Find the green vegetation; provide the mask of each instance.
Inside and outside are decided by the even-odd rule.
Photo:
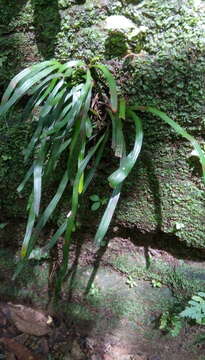
[[[131,41],[128,45],[128,51],[135,54],[124,59],[115,56],[111,49],[109,65],[116,75],[120,89],[131,103],[147,104],[158,107],[196,136],[202,147],[204,146],[203,132],[204,124],[203,106],[205,93],[202,78],[204,63],[204,13],[202,3],[189,0],[175,1],[146,0],[142,2],[128,1],[107,1],[105,7],[104,2],[94,1],[78,2],[65,0],[52,2],[49,6],[41,0],[23,1],[10,4],[3,0],[0,5],[0,13],[2,20],[2,25],[0,30],[3,61],[0,74],[2,90],[15,72],[40,59],[54,56],[60,60],[65,61],[69,58],[89,59],[94,56],[104,62],[106,54],[106,42],[109,36],[105,33],[103,25],[106,19],[114,15],[120,15],[132,20],[137,27],[145,26],[147,30],[142,51],[139,55]],[[161,122],[145,113],[141,115],[145,132],[144,144],[142,154],[123,191],[124,198],[117,214],[118,221],[129,226],[133,224],[144,232],[162,231],[166,233],[174,233],[178,222],[184,225],[176,235],[190,246],[204,247],[203,219],[204,215],[204,187],[201,181],[201,167],[189,157],[192,150],[189,145],[181,140]],[[14,211],[18,214],[26,206],[22,199],[23,206],[17,206],[15,191],[16,187],[12,180],[16,178],[15,166],[10,165],[7,177],[11,182],[10,191],[4,195],[3,212],[12,216]],[[23,165],[20,154],[15,153],[15,164],[19,171]],[[98,190],[91,190],[103,198],[98,185]],[[53,37],[53,42],[49,40],[48,28]],[[133,141],[132,132],[128,131],[131,143]],[[4,134],[11,131],[11,125],[8,130],[4,127]],[[6,148],[1,151],[7,156]],[[128,196],[131,191],[135,196]],[[15,203],[15,209],[10,204]]]
[[[143,279],[150,282],[154,288],[163,288],[164,286],[168,286],[172,293],[174,302],[166,303],[166,300],[161,299],[159,310],[161,314],[159,317],[159,329],[165,334],[169,334],[176,337],[187,322],[193,325],[197,324],[202,325],[204,324],[205,314],[205,302],[204,283],[204,277],[198,277],[195,275],[199,274],[199,270],[192,270],[193,274],[190,274],[190,267],[183,264],[174,268],[170,265],[156,260],[151,261],[149,269],[142,265],[143,259],[139,258],[135,263],[131,261],[131,256],[122,255],[117,257],[112,262],[115,268],[126,274],[126,284],[131,288],[135,286],[139,280]]]
[[[204,275],[197,269],[197,275],[185,265],[174,266],[154,261],[148,249],[156,237],[161,249],[177,256],[177,241],[183,249],[179,252],[185,259],[187,246],[205,248],[204,215],[205,187],[203,181],[205,174],[204,104],[205,88],[203,80],[205,43],[204,38],[205,21],[204,10],[204,0],[112,0],[93,1],[55,0],[48,2],[41,0],[23,0],[12,3],[2,0],[0,6],[0,15],[2,22],[0,28],[0,94],[4,92],[8,81],[15,73],[20,72],[11,82],[4,95],[0,108],[0,178],[1,206],[0,233],[2,244],[0,267],[4,274],[0,294],[7,299],[33,299],[35,304],[44,305],[50,294],[40,297],[41,289],[43,296],[52,266],[56,288],[56,296],[60,293],[62,284],[69,272],[69,281],[64,283],[62,298],[68,295],[70,300],[61,310],[78,322],[95,322],[101,331],[101,322],[107,330],[107,320],[114,328],[123,317],[130,321],[136,332],[136,322],[153,324],[152,333],[178,335],[183,326],[199,325],[197,331],[205,325],[205,300]],[[80,274],[80,279],[75,279],[78,264],[78,251],[84,230],[87,239],[101,216],[94,243],[103,248],[96,252],[95,265],[98,261],[98,254],[108,245],[106,234],[120,196],[122,200],[116,215],[116,227],[112,230],[119,237],[118,229],[127,227],[127,238],[131,228],[135,245],[144,246],[145,259],[142,266],[125,255],[116,257],[111,265],[119,270],[118,289],[122,285],[121,292],[115,289],[115,282],[110,286],[105,274],[104,284],[98,277],[88,283],[89,291],[85,284],[86,272]],[[113,18],[123,19],[132,27],[123,30],[122,24],[108,28],[106,24]],[[69,249],[74,237],[79,238],[73,265],[69,259]],[[22,245],[21,255],[7,255],[3,249],[10,243],[14,251]],[[59,239],[60,252],[63,240],[63,256],[54,259]],[[14,286],[9,285],[13,272],[19,276]],[[118,251],[111,243],[109,256]],[[15,236],[12,222],[20,224]],[[25,235],[22,230],[28,217]]]
[[[193,275],[191,279],[187,274],[189,267],[184,265],[175,268],[161,261],[150,261],[150,265],[148,269],[141,263],[145,261],[142,257],[139,261],[131,261],[130,256],[123,255],[115,258],[112,262],[113,266],[118,270],[126,274],[128,280],[131,279],[134,281],[137,279],[143,279],[149,281],[153,287],[159,288],[165,285],[169,287],[173,294],[173,295],[179,303],[184,305],[195,293],[201,291],[204,287],[204,281],[196,278]]]
[[[172,310],[163,312],[160,318],[160,329],[171,334],[173,336],[177,336],[184,324],[184,319],[190,320],[191,319],[193,323],[201,325],[205,324],[205,292],[198,292],[192,296],[191,300],[189,300],[183,311],[180,311],[184,305],[180,304],[173,309]]]
[[[108,200],[108,199],[104,197],[105,198],[100,198],[98,195],[94,194],[89,197],[90,199],[93,203],[92,202],[91,210],[94,211],[98,210],[101,206],[106,204]]]
[[[128,107],[124,98],[118,100],[116,83],[111,73],[105,65],[92,63],[88,66],[81,61],[71,61],[61,65],[56,59],[36,64],[24,70],[13,78],[3,96],[0,108],[0,116],[4,116],[24,95],[29,94],[29,99],[23,113],[23,120],[30,118],[33,122],[37,122],[32,138],[23,154],[26,162],[30,161],[31,165],[18,189],[19,193],[23,190],[27,182],[33,177],[33,188],[30,194],[27,207],[29,213],[26,231],[22,247],[21,255],[22,259],[17,270],[17,275],[31,254],[39,234],[54,212],[69,183],[72,187],[70,209],[65,219],[46,247],[46,251],[51,249],[56,243],[61,235],[65,232],[65,239],[63,251],[63,260],[57,282],[58,291],[67,272],[69,249],[75,225],[80,199],[87,189],[101,160],[106,143],[111,138],[114,155],[120,159],[120,167],[108,177],[108,181],[113,190],[95,237],[96,244],[100,246],[109,226],[119,198],[122,184],[135,164],[141,149],[143,135],[141,121],[135,111],[148,112],[159,117],[179,134],[189,140],[200,160],[203,174],[205,179],[205,156],[197,141],[178,124],[162,112],[153,107],[147,106],[139,106]],[[42,212],[41,208],[42,186],[48,186],[51,178],[61,162],[63,157],[66,163],[64,173],[60,179],[55,194]],[[135,126],[135,137],[133,150],[127,154],[123,128],[127,119],[131,120]],[[92,168],[87,172],[88,165],[92,160]],[[65,160],[65,149],[68,155]]]
[[[176,312],[174,313],[172,313],[168,311],[165,312],[164,311],[160,318],[160,327],[159,325],[160,330],[164,331],[168,333],[172,336],[176,336],[180,334],[179,333],[183,325],[182,323],[182,319],[177,315],[176,316]]]
[[[203,292],[198,292],[197,294],[193,295],[191,299],[185,309],[185,310],[180,313],[180,316],[183,318],[188,318],[194,320],[197,324],[204,325],[205,323],[205,293]]]
[[[31,116],[34,122],[36,115],[32,116],[35,107],[37,113],[38,123],[33,136],[27,148],[24,153],[26,162],[34,154],[33,162],[17,191],[21,192],[32,175],[34,179],[33,186],[28,203],[29,214],[26,232],[22,247],[22,261],[19,266],[18,273],[32,252],[38,235],[49,219],[59,202],[69,182],[73,185],[73,193],[71,197],[71,210],[64,222],[55,234],[48,245],[49,250],[56,244],[59,236],[65,232],[64,254],[62,267],[58,281],[60,285],[67,271],[69,247],[73,230],[74,230],[79,200],[79,195],[84,193],[93,177],[107,141],[110,128],[110,124],[106,122],[106,113],[101,111],[101,106],[105,106],[110,117],[112,126],[112,147],[116,156],[122,158],[119,169],[109,177],[109,182],[114,189],[96,236],[96,243],[100,244],[106,232],[110,222],[120,194],[121,183],[127,176],[134,164],[140,151],[142,140],[142,132],[140,120],[132,110],[128,110],[130,118],[134,121],[136,128],[136,139],[134,149],[128,156],[126,155],[124,138],[122,130],[122,122],[125,118],[126,109],[124,100],[120,100],[119,111],[115,81],[109,71],[104,65],[92,65],[88,68],[82,61],[72,61],[62,65],[56,61],[48,61],[36,65],[23,71],[12,80],[4,95],[0,111],[1,115],[5,114],[22,96],[28,93],[31,97],[26,106],[23,115],[24,120]],[[70,149],[64,174],[60,180],[56,193],[44,211],[39,215],[42,191],[42,183],[47,183],[58,165],[64,151]],[[94,82],[98,77],[98,70],[102,73],[108,83],[110,94],[110,101],[107,96],[108,93],[102,79],[97,81],[98,89],[94,89]],[[97,156],[84,181],[84,172],[93,155]],[[93,92],[96,100],[93,109],[91,103]],[[99,127],[96,122],[100,122],[101,131],[95,131]],[[34,226],[38,217],[37,224],[33,233]],[[100,90],[100,80],[103,85]]]
[[[130,288],[134,288],[132,287],[136,286],[136,282],[135,281],[131,275],[128,275],[126,282],[126,283]]]
[[[28,122],[21,123],[21,113],[17,108],[15,112],[11,111],[2,119],[0,127],[0,192],[5,195],[0,197],[0,206],[2,210],[3,221],[12,217],[13,219],[18,218],[25,218],[25,210],[26,206],[25,198],[28,194],[29,188],[21,198],[16,191],[16,187],[23,177],[25,172],[23,158],[23,150],[29,140],[29,131],[32,131],[32,124]]]
[[[177,121],[191,133],[196,135],[203,148],[204,144],[204,107],[205,88],[202,82],[202,77],[204,66],[204,26],[205,20],[203,7],[199,9],[193,1],[143,1],[141,9],[129,6],[129,10],[123,9],[123,14],[128,16],[136,23],[142,24],[148,28],[144,50],[140,56],[129,57],[123,65],[120,74],[122,88],[133,103],[146,103],[160,108],[173,119]],[[128,226],[134,226],[143,232],[150,233],[161,231],[167,234],[175,233],[175,226],[178,222],[183,223],[184,227],[177,231],[176,235],[180,240],[193,247],[204,247],[205,241],[203,228],[205,192],[205,188],[200,179],[202,174],[198,170],[197,161],[190,163],[191,149],[188,144],[182,141],[162,123],[158,122],[147,114],[143,114],[143,124],[145,136],[142,154],[136,168],[130,176],[124,187],[124,198],[117,214],[117,220]],[[130,195],[131,191],[135,196]]]

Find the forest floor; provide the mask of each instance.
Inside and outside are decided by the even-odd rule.
[[[56,260],[52,262],[48,259],[37,261],[33,260],[15,282],[11,280],[15,266],[13,249],[0,249],[0,278],[1,282],[0,293],[0,358],[8,360],[29,360],[140,360],[205,360],[205,327],[185,323],[176,337],[159,329],[161,314],[167,311],[174,311],[184,298],[196,290],[204,291],[205,269],[205,264],[202,259],[195,261],[171,255],[169,251],[150,247],[146,249],[142,246],[137,246],[127,238],[113,237],[109,242],[107,248],[96,249],[90,240],[90,236],[86,235],[87,240],[80,241],[77,246],[73,245],[71,249],[69,275],[65,283],[60,301],[55,310],[51,307],[49,299],[51,291],[52,277],[55,272]]]

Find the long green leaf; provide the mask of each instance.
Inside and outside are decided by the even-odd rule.
[[[42,122],[44,121],[41,119],[38,121],[38,125],[28,145],[24,151],[23,150],[24,157],[24,161],[27,161],[31,154],[36,144],[40,137],[42,130],[43,126]]]
[[[102,144],[100,146],[93,164],[86,177],[85,180],[83,192],[84,194],[87,189],[95,174],[96,170],[103,155],[103,152],[108,139],[109,129],[107,129],[104,135],[104,138]]]
[[[49,252],[56,244],[58,241],[60,236],[62,236],[66,229],[67,223],[67,219],[58,229],[55,233],[51,238],[47,244],[40,249],[40,254],[44,255],[45,254]],[[32,254],[35,249],[33,249],[29,257],[30,258],[32,258]]]
[[[81,136],[83,137],[82,141],[82,145],[81,150],[79,153],[78,162],[78,170],[79,168],[81,163],[85,156],[86,139],[86,137],[85,130],[84,132]],[[84,172],[82,172],[79,182],[78,191],[79,195],[80,194],[83,192],[84,184]]]
[[[56,139],[56,143],[52,146],[52,150],[50,156],[48,164],[47,164],[44,177],[45,177],[46,180],[52,173],[55,170],[58,160],[65,149],[69,146],[71,142],[71,138],[69,138],[69,139],[63,142],[62,143],[62,139]]]
[[[40,116],[45,117],[51,110],[54,104],[54,101],[55,97],[64,84],[64,79],[63,79],[59,81],[54,88],[50,93],[41,111]]]
[[[50,251],[56,244],[60,236],[61,236],[65,233],[67,225],[67,219],[58,229],[49,241],[47,245],[44,247],[44,251]]]
[[[56,73],[50,75],[46,77],[42,80],[41,81],[41,82],[34,86],[29,90],[29,95],[32,95],[39,91],[39,90],[42,86],[46,86],[46,88],[48,88],[48,84],[51,84],[51,81],[54,80],[58,81],[56,80],[63,78],[63,77],[62,73],[58,73],[60,72]],[[54,81],[54,86],[56,82]]]
[[[76,120],[74,130],[72,137],[72,141],[70,147],[70,151],[67,166],[69,169],[71,173],[71,178],[73,177],[74,171],[77,167],[77,165],[79,153],[81,149],[82,132],[83,130],[86,136],[85,122],[87,115],[86,111],[81,112],[81,110],[82,104],[86,105],[86,101],[89,96],[89,100],[90,98],[90,90],[92,87],[92,79],[88,70],[87,72],[86,82],[82,90],[82,92],[80,96],[79,101],[80,106],[78,108],[78,112],[76,115]],[[88,107],[88,103],[86,106]],[[80,135],[81,132],[81,137]]]
[[[120,182],[113,191],[112,195],[108,203],[105,211],[102,218],[98,228],[97,232],[95,236],[95,240],[94,241],[97,246],[101,246],[103,239],[106,234],[111,221],[116,207],[120,196],[120,193],[122,185]]]
[[[67,169],[64,174],[63,178],[62,178],[55,195],[54,196],[50,202],[41,216],[37,224],[36,228],[36,232],[40,233],[39,232],[47,222],[50,217],[54,211],[58,203],[61,198],[64,191],[68,183],[69,177]]]
[[[91,120],[89,117],[87,117],[85,123],[86,132],[86,136],[88,139],[92,136],[93,130],[93,128]]]
[[[44,158],[46,153],[46,148],[45,150],[46,144],[46,140],[45,140],[40,144],[40,148],[37,155],[37,159],[34,162],[33,176],[34,178],[33,184],[34,198],[34,207],[35,215],[38,216],[39,212],[41,199],[42,185],[42,175]]]
[[[143,110],[145,109],[147,111],[153,114],[154,115],[158,116],[165,122],[171,126],[178,134],[187,139],[191,143],[199,157],[202,167],[204,183],[205,181],[205,155],[199,144],[194,137],[193,137],[183,128],[177,123],[168,116],[163,112],[153,107],[146,106]]]
[[[85,99],[84,104],[82,108],[81,115],[83,119],[87,119],[88,115],[88,112],[90,108],[91,104],[92,89],[93,83],[90,72],[91,71],[87,70],[87,78],[86,83],[88,90],[86,96],[85,94]]]
[[[120,117],[118,116],[116,116],[115,119],[116,124],[115,129],[116,129],[115,140],[115,147],[114,149],[116,158],[117,157],[122,157],[123,155],[123,151],[125,147],[125,142],[123,133],[122,128],[122,121]]]
[[[57,286],[58,288],[62,286],[61,285],[63,279],[66,274],[67,270],[68,262],[69,249],[70,245],[71,237],[73,230],[78,207],[79,195],[79,187],[80,181],[83,171],[81,171],[81,168],[79,168],[74,180],[72,196],[71,209],[70,213],[68,216],[67,224],[66,228],[64,244],[63,249],[63,263],[61,267],[60,275]],[[82,148],[84,146],[83,142],[82,144]]]
[[[74,123],[76,117],[79,113],[83,102],[84,96],[83,92],[85,91],[85,84],[81,84],[77,86],[76,86],[66,95],[65,100],[66,101],[71,97],[73,97],[72,102],[65,106],[62,110],[58,117],[57,116],[58,120],[54,126],[50,129],[48,129],[48,133],[47,131],[46,136],[49,136],[57,132],[65,126],[66,126],[68,131],[71,128]]]
[[[49,136],[57,132],[65,126],[66,126],[68,131],[71,128],[74,123],[75,119],[79,113],[86,95],[87,93],[87,85],[85,88],[85,84],[80,84],[80,87],[79,85],[73,88],[67,95],[65,99],[66,102],[70,97],[71,96],[73,96],[72,105],[71,103],[65,106],[58,118],[58,120],[54,126],[52,127],[54,128],[49,129],[46,135],[47,136]]]
[[[66,71],[73,67],[86,67],[86,64],[81,60],[72,60],[62,65],[61,66],[60,71],[63,72],[65,71],[64,76],[66,76]]]
[[[0,106],[0,116],[6,113],[11,107],[13,105],[24,95],[25,95],[30,88],[39,81],[44,78],[50,73],[57,69],[60,66],[57,64],[55,65],[53,65],[39,72],[35,75],[27,80],[20,86],[15,90],[13,94],[7,102],[3,103],[4,104]]]
[[[111,111],[108,111],[108,113],[111,119],[112,123],[112,142],[111,146],[113,150],[115,150],[116,144],[116,117],[117,115],[112,113]]]
[[[23,257],[24,255],[27,259],[34,247],[37,237],[38,237],[41,230],[45,225],[49,219],[56,207],[58,203],[61,198],[64,191],[67,185],[69,177],[67,171],[66,171],[58,187],[57,191],[55,195],[48,205],[43,213],[40,217],[35,227],[35,231],[32,235],[32,233],[34,222],[35,213],[34,211],[34,207],[33,205],[32,210],[30,218],[27,224],[27,229],[25,238],[23,244],[22,251]],[[20,266],[18,272],[18,274],[21,270],[23,265],[18,265]]]
[[[133,167],[138,157],[141,150],[143,135],[142,124],[140,118],[132,111],[128,109],[127,110],[127,115],[133,119],[135,123],[135,141],[133,150],[125,157],[122,160],[119,168],[113,173],[109,176],[108,180],[111,186],[114,188],[124,181],[124,180],[128,175]]]
[[[39,64],[36,64],[30,67],[23,70],[12,79],[7,88],[2,98],[2,103],[3,103],[7,102],[12,93],[15,89],[19,82],[25,80],[25,78],[26,78],[35,72],[37,72],[42,69],[49,66],[50,65],[52,65],[57,62],[55,61],[46,61]]]
[[[98,141],[96,145],[91,148],[85,158],[80,162],[78,170],[74,181],[72,197],[72,205],[70,214],[68,215],[68,219],[65,237],[65,241],[63,249],[63,262],[58,280],[57,284],[58,290],[61,286],[61,284],[66,274],[68,263],[68,258],[70,242],[76,216],[78,206],[79,192],[78,192],[80,180],[83,173],[89,162],[98,149],[103,140],[105,136],[105,134],[104,133]]]
[[[23,180],[17,188],[17,191],[20,192],[22,191],[26,183],[27,183],[31,176],[32,176],[34,167],[33,165],[33,163],[27,172]]]
[[[21,252],[21,257],[23,258],[27,257],[27,252],[33,229],[35,221],[35,215],[34,202],[32,199],[32,203],[30,207],[29,215],[27,223],[26,232],[23,241]]]
[[[52,91],[56,84],[57,80],[58,80],[56,76],[49,82],[50,83],[44,85],[43,88],[44,91],[41,92],[41,95],[38,100],[36,104],[36,108],[37,107],[41,106],[44,102],[44,101]],[[43,81],[42,80],[40,85],[43,85],[41,84],[45,81]]]
[[[24,109],[23,110],[22,117],[22,121],[26,121],[29,117],[31,114],[33,109],[37,106],[37,102],[39,101],[39,98],[41,98],[42,94],[46,88],[46,85],[40,87],[35,93],[28,101]],[[32,116],[30,117],[33,117],[33,113]]]

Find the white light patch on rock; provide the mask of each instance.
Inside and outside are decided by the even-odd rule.
[[[130,30],[135,29],[137,28],[135,24],[129,19],[124,16],[120,15],[111,15],[113,16],[109,16],[105,21],[105,29],[110,30],[122,30],[126,31]]]

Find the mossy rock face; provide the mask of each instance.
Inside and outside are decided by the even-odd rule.
[[[205,210],[204,206],[205,200],[205,188],[201,181],[199,175],[194,175],[190,167],[187,156],[190,152],[190,148],[185,144],[180,144],[180,148],[176,148],[173,144],[158,143],[153,151],[144,150],[138,165],[134,170],[124,187],[123,198],[117,214],[117,220],[128,226],[134,226],[143,233],[154,233],[158,232],[171,233],[177,236],[181,240],[186,242],[189,246],[204,247],[205,241],[204,228],[205,230]]]
[[[80,58],[88,60],[94,57],[102,61],[115,59],[115,73],[118,77],[119,88],[131,103],[156,106],[176,120],[198,139],[203,148],[205,140],[205,127],[204,108],[205,88],[203,80],[204,67],[205,33],[205,19],[203,1],[185,0],[147,0],[143,1],[125,0],[103,0],[97,1],[53,0],[49,2],[42,0],[23,0],[10,3],[6,0],[2,0],[0,6],[0,15],[2,19],[0,30],[0,43],[2,51],[0,57],[0,86],[2,91],[12,76],[22,68],[41,59],[55,57],[62,61],[66,61],[71,58]],[[117,215],[117,220],[128,225],[133,224],[144,232],[162,231],[172,233],[193,246],[203,247],[205,238],[204,231],[204,186],[201,179],[200,165],[190,155],[192,150],[187,143],[178,137],[157,119],[144,114],[138,114],[142,117],[145,137],[142,155],[139,162],[128,179]],[[8,131],[5,124],[1,124],[1,134],[5,137],[10,136],[14,145],[8,143],[2,148],[1,167],[1,174],[5,176],[9,186],[5,185],[5,177],[1,186],[4,196],[1,204],[6,213],[13,215],[12,207],[16,200],[16,188],[25,170],[21,155],[17,156],[27,137],[30,137],[28,127],[23,126],[24,130],[15,130],[15,124],[10,123]],[[128,23],[134,24],[131,33],[117,29],[110,32],[104,26],[106,19],[114,17],[126,18]],[[136,30],[145,28],[146,32],[138,34]],[[132,135],[133,128],[126,130]],[[130,134],[130,145],[133,138]],[[23,142],[18,140],[22,136]],[[19,141],[21,144],[17,151]],[[12,159],[6,158],[12,155]]]
[[[113,55],[113,49],[114,47],[114,52],[116,56],[121,56],[126,55],[128,49],[127,44],[126,38],[124,34],[122,32],[118,31],[112,31],[108,37],[107,38],[105,44],[106,49],[106,53],[108,60],[110,57],[112,53]]]
[[[20,197],[17,191],[17,187],[23,179],[25,174],[25,169],[23,151],[30,137],[29,133],[32,127],[30,123],[24,124],[21,121],[21,111],[16,111],[9,114],[1,121],[0,126],[0,191],[2,195],[0,199],[1,218],[22,218],[26,216],[26,198],[28,195],[28,188]]]
[[[143,232],[152,233],[160,231],[177,235],[179,239],[186,242],[189,246],[204,247],[205,241],[205,195],[201,169],[198,159],[192,157],[192,149],[187,142],[178,136],[157,118],[141,112],[145,137],[141,158],[127,182],[124,189],[124,197],[116,218],[125,224],[134,226]],[[203,37],[205,18],[200,9],[196,10],[192,2],[178,6],[178,16],[174,15],[173,2],[163,2],[163,8],[157,17],[156,10],[159,2],[155,1],[155,7],[150,8],[149,17],[154,16],[160,30],[148,35],[150,40],[146,44],[146,52],[124,63],[121,74],[121,84],[126,86],[126,94],[132,103],[153,105],[164,111],[172,118],[178,122],[197,138],[203,150],[205,142],[205,129],[204,106],[205,88],[201,81],[203,72],[204,56],[204,48]],[[174,23],[179,25],[176,31],[171,27]],[[169,15],[169,21],[165,18],[165,14]]]

